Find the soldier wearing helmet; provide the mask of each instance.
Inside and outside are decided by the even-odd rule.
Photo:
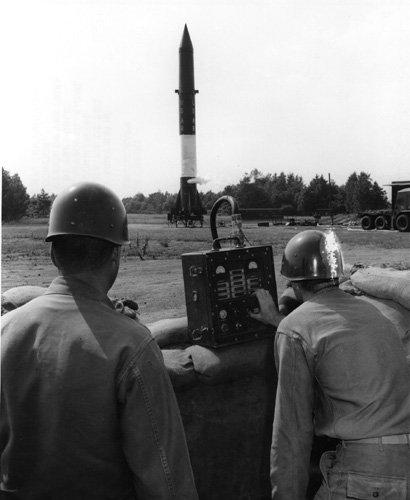
[[[196,491],[181,419],[172,386],[163,362],[162,354],[147,328],[138,321],[117,313],[107,294],[116,279],[120,264],[121,246],[129,243],[126,211],[119,197],[105,186],[89,182],[74,184],[58,195],[52,207],[46,241],[51,243],[51,258],[60,273],[45,293],[2,318],[2,409],[0,418],[1,494],[12,498],[42,500],[46,498],[77,499],[197,499]]]
[[[410,370],[402,344],[393,324],[372,305],[338,289],[339,279],[343,277],[343,259],[339,241],[334,233],[308,229],[296,235],[289,241],[283,253],[281,275],[290,281],[299,306],[285,317],[276,309],[268,290],[257,290],[261,313],[251,314],[254,318],[277,327],[275,342],[275,360],[278,376],[278,381],[271,451],[271,474],[272,496],[274,500],[303,500],[315,494],[306,497],[309,480],[309,466],[314,436],[324,436],[337,441],[336,451],[327,451],[321,456],[320,469],[323,477],[322,484],[316,493],[315,500],[339,500],[349,498],[381,498],[410,499]]]

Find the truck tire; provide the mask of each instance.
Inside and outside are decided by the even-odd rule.
[[[396,221],[396,225],[397,229],[401,232],[406,232],[410,231],[410,216],[406,214],[401,214],[397,217]]]
[[[367,215],[363,217],[361,221],[361,225],[363,230],[371,230],[375,228],[375,222],[374,218],[368,215]]]
[[[379,215],[375,220],[375,225],[376,229],[381,230],[386,230],[390,229],[390,223],[389,219],[382,215]]]

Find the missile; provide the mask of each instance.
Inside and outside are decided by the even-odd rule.
[[[177,199],[175,211],[177,215],[182,216],[189,217],[193,215],[198,217],[206,213],[202,206],[195,182],[197,175],[196,136],[195,95],[199,92],[195,90],[194,77],[194,50],[188,30],[187,25],[185,25],[179,49],[179,89],[175,90],[179,97],[179,128],[181,155],[181,166],[180,189]]]

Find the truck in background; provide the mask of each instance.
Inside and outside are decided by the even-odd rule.
[[[358,216],[361,220],[361,225],[362,229],[367,230],[377,229],[380,230],[395,229],[401,232],[410,232],[410,181],[395,181],[389,185],[392,189],[392,209],[378,210],[371,210],[359,213]]]

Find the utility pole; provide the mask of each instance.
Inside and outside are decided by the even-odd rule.
[[[329,210],[331,217],[331,224],[333,227],[333,212],[331,204],[331,180],[330,173],[328,174],[329,184]]]

